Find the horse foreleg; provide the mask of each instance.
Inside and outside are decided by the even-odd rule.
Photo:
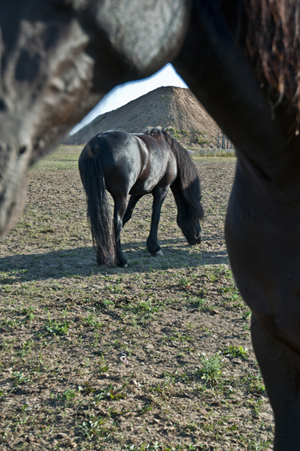
[[[131,219],[132,213],[136,205],[139,200],[143,195],[131,195],[123,218],[123,226]]]
[[[126,267],[127,265],[127,261],[124,257],[122,252],[121,243],[121,234],[124,214],[126,209],[126,197],[123,197],[119,199],[114,199],[115,203],[114,210],[114,229],[115,233],[116,253],[116,259],[115,263],[119,266],[122,267]]]
[[[276,430],[274,446],[274,451],[291,451],[299,449],[300,437],[300,404],[299,369],[296,362],[299,358],[292,354],[292,351],[285,346],[276,341],[262,329],[253,315],[251,329],[252,339],[255,352],[261,371],[265,381],[266,387],[274,413]]]
[[[149,236],[147,240],[147,248],[149,253],[153,256],[157,256],[163,254],[160,247],[158,243],[157,236],[158,227],[162,205],[167,195],[168,191],[168,186],[163,188],[157,188],[152,192],[153,196],[153,206],[152,213],[151,226]]]

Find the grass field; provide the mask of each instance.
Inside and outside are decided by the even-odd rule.
[[[249,330],[250,312],[241,299],[232,277],[225,246],[223,228],[227,205],[235,167],[235,158],[195,158],[202,185],[205,220],[203,224],[203,242],[197,247],[189,247],[176,224],[176,207],[171,194],[167,198],[162,210],[158,236],[165,256],[153,258],[145,250],[151,215],[151,195],[139,201],[131,220],[122,231],[123,248],[130,267],[123,269],[97,266],[86,214],[86,201],[76,165],[81,147],[61,147],[29,171],[26,209],[16,227],[1,240],[0,251],[0,450],[130,450],[134,451],[201,450],[272,450],[273,417],[264,386],[252,349]]]

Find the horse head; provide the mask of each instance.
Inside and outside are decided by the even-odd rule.
[[[202,240],[202,233],[201,226],[199,220],[203,218],[203,210],[201,205],[199,201],[201,209],[201,213],[199,210],[199,214],[195,214],[195,208],[189,205],[186,208],[178,210],[177,219],[177,223],[189,244],[192,245],[200,244]]]

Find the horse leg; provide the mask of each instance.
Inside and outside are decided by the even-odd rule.
[[[158,227],[162,205],[167,195],[168,191],[168,187],[159,188],[155,188],[152,193],[153,195],[153,206],[152,213],[151,226],[149,236],[147,240],[147,248],[149,253],[153,256],[163,255],[160,247],[158,243],[157,236]]]
[[[143,195],[131,195],[129,200],[128,205],[123,218],[123,226],[131,219],[132,213],[136,205],[139,200]]]
[[[115,232],[116,254],[116,259],[115,263],[121,267],[127,267],[127,262],[123,255],[121,246],[121,242],[120,238],[122,229],[123,219],[126,208],[126,198],[127,197],[123,196],[119,198],[114,198],[114,228]]]
[[[274,446],[274,451],[290,451],[298,449],[300,441],[300,389],[299,385],[300,381],[299,368],[296,363],[299,358],[292,355],[292,351],[285,346],[276,341],[268,334],[264,331],[253,314],[252,319],[251,331],[253,344],[255,352],[265,383],[268,394],[275,416],[275,424],[276,430]]]

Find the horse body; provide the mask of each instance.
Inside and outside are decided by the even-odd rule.
[[[126,188],[126,194],[141,195],[147,194],[153,191],[156,186],[166,186],[172,184],[177,175],[177,170],[176,159],[170,148],[165,141],[161,139],[158,146],[157,139],[146,135],[134,135],[116,131],[114,132],[105,132],[101,136],[97,137],[97,141],[102,150],[101,159],[104,176],[106,180],[108,191],[113,195],[114,191],[120,189],[118,177],[126,178],[121,185],[125,184]],[[131,170],[124,170],[128,167]]]
[[[179,211],[177,221],[189,243],[193,245],[201,241],[201,228],[199,222],[203,217],[203,211],[200,202],[200,186],[196,170],[190,158],[185,150],[165,132],[153,128],[148,134],[140,134],[136,135],[118,131],[109,131],[94,137],[84,148],[79,159],[79,168],[82,182],[86,192],[88,201],[88,215],[90,219],[93,238],[97,246],[97,263],[102,264],[108,264],[110,260],[120,266],[126,266],[127,262],[122,253],[120,238],[122,228],[131,217],[135,205],[143,195],[151,193],[153,197],[153,208],[150,232],[147,242],[147,247],[150,254],[156,256],[162,254],[161,249],[157,241],[157,233],[161,207],[171,186]],[[106,195],[106,189],[114,199],[114,218],[113,223],[115,241],[113,241],[108,211],[108,203]],[[188,162],[189,171],[181,166],[175,148]],[[192,196],[189,192],[190,185],[195,185]],[[127,206],[128,194],[131,195]],[[187,186],[183,187],[183,181]]]

